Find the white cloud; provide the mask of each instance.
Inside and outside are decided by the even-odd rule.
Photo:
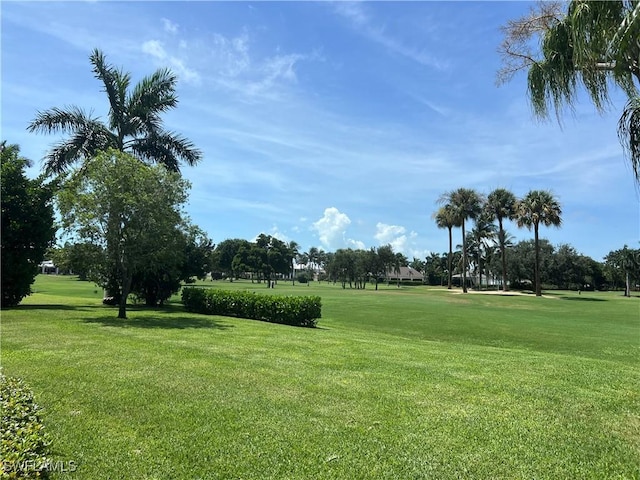
[[[156,40],[145,41],[142,45],[142,51],[160,60],[166,59],[167,55],[162,43]]]
[[[378,222],[376,226],[376,233],[373,237],[381,243],[379,244],[386,244],[392,242],[396,238],[404,234],[406,231],[405,227],[397,225],[390,225]]]
[[[297,83],[297,78],[294,67],[299,60],[307,58],[303,55],[299,54],[289,54],[287,55],[279,55],[266,59],[256,72],[260,78],[256,81],[250,81],[245,88],[245,93],[251,96],[260,95],[273,90],[273,88],[281,83]]]
[[[275,238],[282,241],[282,242],[289,243],[291,240],[287,235],[279,230],[278,226],[274,224],[271,229],[270,233],[268,234]]]
[[[364,242],[358,240],[350,239],[346,239],[346,243],[348,247],[355,249],[359,249],[363,250],[366,248]]]
[[[179,78],[189,83],[193,83],[198,84],[200,81],[200,76],[197,71],[186,66],[184,60],[175,56],[168,54],[163,43],[157,40],[149,40],[142,43],[141,51],[151,56],[157,60],[164,63],[169,63],[170,68],[176,72]]]
[[[162,22],[164,27],[165,32],[172,34],[176,34],[178,31],[179,25],[175,23],[171,22],[171,20],[164,18],[162,18]]]
[[[347,227],[352,223],[347,214],[340,212],[336,207],[330,207],[325,209],[323,217],[312,224],[312,229],[316,231],[321,242],[326,248],[336,248],[345,243],[345,234]]]
[[[412,230],[407,236],[407,231],[405,227],[398,225],[390,225],[378,222],[376,226],[376,231],[374,238],[382,245],[390,244],[394,251],[403,253],[408,256],[415,256],[422,253],[416,250],[415,249],[414,244],[418,234]]]
[[[214,32],[209,52],[218,68],[219,74],[229,77],[235,77],[248,70],[251,64],[251,60],[249,54],[249,37],[246,31],[240,35],[232,38],[229,38]]]
[[[446,70],[448,67],[448,62],[437,58],[429,53],[423,48],[421,49],[405,44],[402,40],[391,35],[387,32],[385,26],[380,26],[375,24],[370,15],[365,11],[365,7],[359,2],[337,2],[335,5],[335,12],[349,20],[352,24],[355,30],[368,38],[372,41],[381,45],[393,53],[406,57],[422,65],[440,70]]]

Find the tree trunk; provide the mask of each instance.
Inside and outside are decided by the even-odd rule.
[[[628,269],[626,272],[625,291],[625,295],[626,297],[630,297],[630,275]]]
[[[503,229],[502,220],[503,219],[499,218],[500,243],[502,266],[502,289],[505,293],[508,290],[507,281],[506,256],[505,245],[505,234]]]
[[[534,223],[534,232],[535,254],[535,267],[534,271],[535,283],[535,291],[536,296],[541,296],[540,271],[539,244],[539,240],[538,223]]]
[[[448,289],[452,289],[452,253],[453,255],[452,248],[452,227],[448,227],[449,233],[449,245],[448,266]]]
[[[125,275],[125,278],[123,279],[122,294],[120,299],[119,306],[118,319],[127,319],[126,312],[126,305],[129,292],[131,287],[132,279],[130,275]]]
[[[462,279],[463,281],[462,285],[463,289],[463,293],[467,293],[466,277],[467,269],[467,256],[466,243],[465,226],[465,222],[463,218],[461,228],[462,226],[463,249],[463,275]]]

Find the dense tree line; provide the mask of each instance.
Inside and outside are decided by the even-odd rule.
[[[627,247],[610,252],[605,258],[605,262],[599,262],[588,256],[578,253],[575,248],[567,244],[562,244],[555,247],[546,239],[540,239],[540,270],[542,283],[546,288],[595,290],[612,289],[633,289],[640,281],[640,249],[631,249]],[[512,288],[532,289],[535,266],[535,246],[533,240],[524,240],[517,243],[508,242],[507,281]],[[412,265],[424,272],[425,283],[432,285],[447,285],[447,252],[430,254],[424,261],[414,259]],[[493,244],[489,249],[488,259],[484,265],[487,282],[493,286],[501,284],[501,264],[498,244]],[[461,249],[454,252],[454,273],[461,272],[462,258]],[[474,260],[470,266],[471,271],[475,273],[478,264]],[[454,284],[461,285],[459,281],[454,280]],[[627,273],[630,277],[627,283]]]
[[[536,295],[541,296],[541,275],[539,226],[560,226],[562,210],[559,203],[551,192],[542,190],[532,190],[519,200],[508,190],[500,188],[493,191],[486,197],[472,189],[461,188],[442,194],[438,202],[442,207],[433,215],[439,228],[449,228],[449,256],[448,267],[449,275],[448,288],[452,288],[452,229],[460,226],[462,233],[462,262],[461,267],[463,292],[467,292],[467,272],[471,264],[475,262],[475,272],[478,278],[478,288],[482,287],[482,276],[488,262],[494,255],[493,247],[497,238],[498,253],[502,264],[502,289],[507,290],[509,283],[507,279],[507,243],[508,239],[503,223],[506,220],[516,221],[519,227],[525,227],[534,232],[534,261],[533,281]],[[467,235],[466,228],[467,220],[473,220],[475,225]],[[497,228],[493,221],[499,222]]]
[[[506,291],[509,285],[516,287],[531,286],[539,296],[544,283],[548,287],[564,289],[603,288],[616,288],[623,283],[627,294],[638,279],[639,251],[627,247],[611,252],[603,264],[580,254],[570,245],[559,245],[556,249],[539,235],[540,226],[560,226],[562,209],[556,198],[548,191],[532,190],[519,200],[509,190],[498,188],[486,196],[469,189],[461,188],[445,194],[438,200],[441,206],[433,215],[438,227],[449,229],[449,251],[445,256],[431,255],[424,263],[426,283],[443,284],[446,275],[448,287],[452,287],[454,274],[459,274],[461,279],[459,283],[465,292],[468,284],[466,271],[472,271],[477,289],[482,287],[483,275],[488,285],[490,279]],[[525,227],[533,231],[534,239],[513,244],[513,238],[504,228],[504,220],[514,221],[518,227]],[[462,242],[456,255],[452,246],[452,230],[459,227],[462,231]],[[469,233],[464,230],[468,219],[475,221]],[[496,282],[497,271],[501,280]]]
[[[293,262],[297,254],[297,246],[295,242],[286,243],[272,236],[262,233],[252,242],[242,239],[228,239],[221,242],[217,245],[213,252],[211,261],[213,278],[226,278],[230,279],[248,277],[253,281],[261,282],[266,280],[268,286],[278,278],[283,278],[292,274]]]

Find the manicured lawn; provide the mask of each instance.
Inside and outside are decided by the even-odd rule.
[[[342,290],[339,285],[279,285],[273,290],[249,282],[211,283],[215,288],[249,288],[260,292],[321,295],[324,315],[314,330],[240,319],[186,314],[178,303],[156,311],[133,307],[126,321],[116,320],[116,310],[100,305],[102,292],[91,284],[68,277],[39,277],[33,294],[20,307],[2,312],[2,364],[6,375],[20,376],[32,387],[39,403],[45,407],[44,422],[53,439],[53,458],[78,464],[76,473],[55,474],[54,478],[122,479],[217,478],[249,479],[492,478],[640,479],[640,298],[622,298],[619,293],[556,292],[548,298],[461,294],[423,287]]]

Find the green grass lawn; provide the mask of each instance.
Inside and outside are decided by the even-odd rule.
[[[43,420],[53,440],[53,459],[77,463],[77,472],[56,474],[54,478],[121,479],[363,479],[378,478],[631,479],[640,477],[640,298],[623,298],[619,293],[555,292],[545,299],[531,296],[465,295],[423,287],[386,287],[356,291],[328,284],[305,286],[280,283],[273,291],[249,282],[209,283],[216,288],[244,288],[266,293],[321,295],[324,313],[315,330],[226,317],[211,317],[185,313],[178,302],[158,311],[132,306],[127,320],[117,320],[115,308],[101,306],[102,291],[71,277],[40,276],[35,285],[36,292],[15,309],[2,311],[2,366],[6,375],[22,377],[33,389],[37,400],[45,409]]]

